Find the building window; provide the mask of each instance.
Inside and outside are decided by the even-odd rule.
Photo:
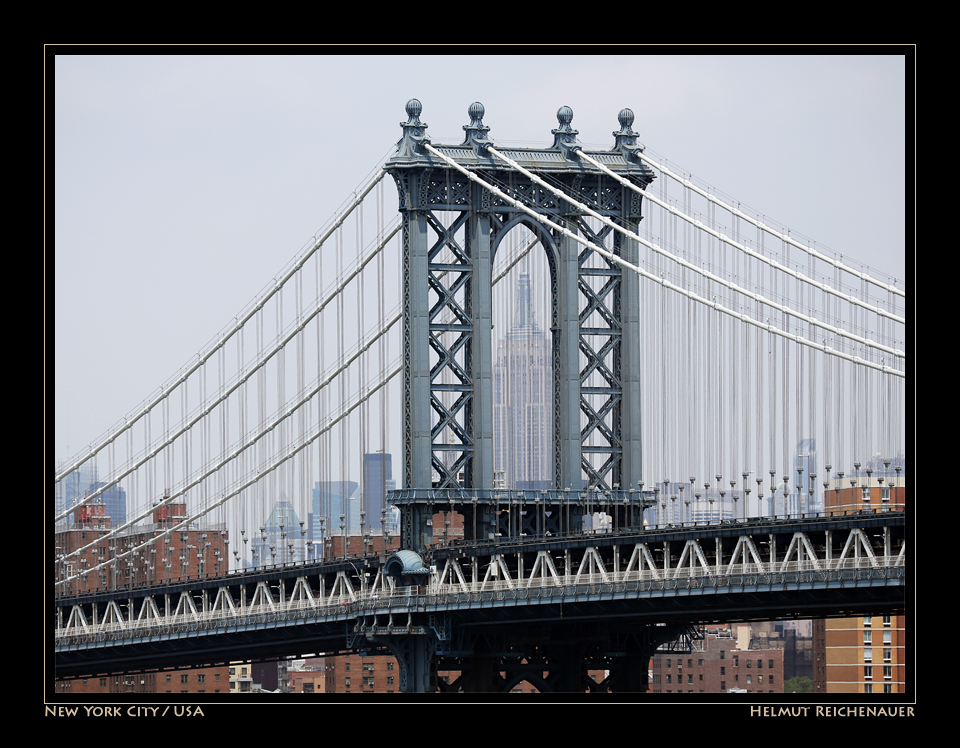
[[[884,615],[882,619],[883,625],[883,626],[887,626],[887,627],[891,625],[891,616],[889,615]]]
[[[881,488],[881,502],[890,502],[890,486],[885,486]]]
[[[884,662],[891,662],[892,658],[892,650],[889,648],[884,648],[883,653],[883,658]]]
[[[180,680],[181,684],[186,684],[190,681],[188,681],[189,677],[187,674],[182,674]]]
[[[864,680],[872,680],[872,666],[864,666]]]
[[[883,676],[886,681],[892,679],[892,666],[883,666]]]
[[[865,662],[872,662],[872,648],[864,648],[863,653],[863,658]]]

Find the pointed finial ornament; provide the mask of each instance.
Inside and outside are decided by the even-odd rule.
[[[405,108],[409,121],[400,124],[403,129],[403,136],[397,145],[399,157],[412,157],[418,155],[424,155],[423,143],[429,143],[430,139],[426,134],[427,125],[419,120],[419,116],[422,111],[422,103],[415,98],[408,101]]]
[[[634,121],[634,114],[632,110],[628,108],[623,108],[618,115],[618,120],[621,126],[620,130],[612,133],[615,138],[615,142],[613,150],[619,150],[627,161],[638,162],[639,158],[638,154],[644,151],[644,145],[636,142],[640,134],[632,130],[632,125]]]
[[[466,133],[465,139],[462,145],[464,146],[471,145],[478,155],[486,155],[486,149],[493,144],[491,140],[487,139],[486,135],[490,128],[482,123],[482,119],[485,112],[484,106],[479,102],[473,102],[468,109],[468,114],[471,120],[469,124],[462,127]]]
[[[576,159],[575,153],[582,148],[576,138],[579,132],[571,127],[573,115],[573,110],[568,106],[562,106],[557,113],[557,117],[560,127],[551,131],[554,136],[553,148],[561,150],[565,158],[570,159]]]

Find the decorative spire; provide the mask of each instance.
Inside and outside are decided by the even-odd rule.
[[[466,133],[465,139],[462,145],[471,145],[478,155],[486,155],[486,149],[493,144],[491,140],[487,139],[486,135],[490,128],[482,123],[485,110],[482,104],[478,102],[474,102],[469,106],[468,111],[471,120],[469,125],[464,125],[463,128]]]
[[[576,159],[575,152],[582,148],[576,138],[578,131],[573,129],[570,125],[573,117],[573,110],[568,106],[562,106],[557,113],[557,117],[560,127],[551,131],[554,136],[553,148],[561,150],[565,158],[570,159]]]
[[[530,278],[525,266],[519,277],[517,292],[518,321],[517,327],[525,327],[534,323],[533,317]]]
[[[615,137],[615,142],[613,150],[620,150],[627,161],[639,162],[639,158],[638,153],[642,153],[644,149],[644,145],[636,142],[640,134],[632,130],[632,125],[634,121],[634,114],[632,110],[628,108],[624,108],[619,112],[618,119],[621,126],[620,130],[612,133]]]
[[[407,103],[405,108],[408,116],[408,122],[400,123],[403,130],[403,136],[397,145],[399,157],[413,157],[417,155],[424,155],[423,144],[431,142],[425,131],[428,126],[420,121],[419,116],[422,111],[422,106],[420,101],[416,99],[410,99]]]

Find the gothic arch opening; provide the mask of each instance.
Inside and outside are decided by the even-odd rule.
[[[553,340],[555,308],[551,241],[546,239],[546,247],[526,220],[516,220],[506,225],[496,238],[493,251],[492,346],[493,462],[495,488],[530,491],[553,488],[554,483],[554,414],[555,398]]]

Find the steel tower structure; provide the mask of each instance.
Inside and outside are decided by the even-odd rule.
[[[611,260],[591,261],[593,253],[564,233],[539,223],[513,201],[532,207],[538,215],[611,251],[633,265],[639,260],[636,241],[590,223],[581,208],[562,199],[491,154],[482,104],[471,104],[463,143],[457,146],[433,145],[420,118],[422,106],[415,98],[408,102],[397,153],[385,166],[398,185],[403,223],[404,487],[392,499],[401,508],[403,548],[420,552],[432,543],[429,520],[440,504],[463,513],[466,536],[490,537],[500,524],[492,494],[494,475],[491,330],[492,268],[500,243],[512,228],[524,223],[537,238],[549,265],[553,372],[552,492],[544,500],[573,506],[572,527],[583,519],[581,492],[590,491],[642,506],[641,480],[639,278]],[[641,219],[642,197],[582,160],[571,108],[561,106],[550,149],[504,149],[504,155],[602,215],[635,232]],[[632,111],[623,109],[612,149],[590,155],[643,189],[655,178],[640,158]],[[530,529],[535,534],[560,530],[555,517]],[[468,170],[499,189],[497,193],[471,180],[462,170]]]

